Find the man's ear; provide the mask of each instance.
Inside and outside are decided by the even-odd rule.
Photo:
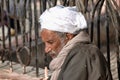
[[[71,40],[74,36],[74,35],[70,33],[66,33],[66,38],[67,40]]]

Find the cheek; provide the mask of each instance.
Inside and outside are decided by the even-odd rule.
[[[56,42],[53,46],[53,49],[56,50],[59,48],[61,43],[60,42]]]
[[[62,44],[64,44],[60,41],[61,40],[57,41],[53,48],[53,50],[57,53],[59,53],[63,46]]]

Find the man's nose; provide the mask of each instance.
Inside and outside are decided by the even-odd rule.
[[[48,53],[52,50],[51,49],[50,47],[45,47],[45,52]]]

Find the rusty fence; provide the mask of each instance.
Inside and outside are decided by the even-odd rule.
[[[77,6],[78,10],[82,12],[86,18],[88,23],[88,28],[89,26],[88,33],[89,33],[91,38],[91,42],[97,45],[106,56],[109,66],[110,69],[111,67],[111,58],[110,60],[111,51],[113,50],[117,60],[116,62],[117,66],[118,77],[120,78],[120,56],[119,51],[120,37],[119,33],[120,21],[120,1],[118,0],[0,0],[0,48],[0,58],[3,62],[7,60],[11,61],[10,62],[10,69],[12,69],[12,62],[15,61],[19,63],[24,66],[24,68],[29,65],[32,65],[36,67],[36,76],[38,76],[38,68],[43,66],[46,65],[44,60],[46,60],[45,57],[44,50],[44,46],[39,36],[39,30],[40,26],[39,21],[39,17],[44,10],[53,6],[61,4],[61,5],[68,6]],[[33,59],[34,56],[34,61]]]

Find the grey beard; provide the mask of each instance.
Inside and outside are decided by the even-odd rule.
[[[52,50],[52,51],[48,53],[52,58],[54,58],[58,55],[57,54],[56,52]]]

